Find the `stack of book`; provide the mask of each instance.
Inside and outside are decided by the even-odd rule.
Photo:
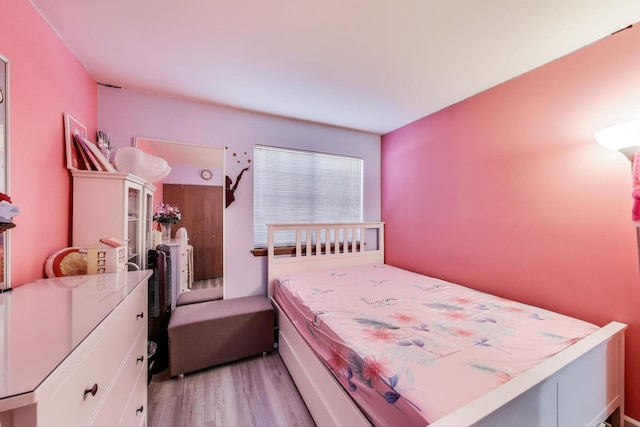
[[[76,153],[77,165],[77,169],[101,171],[116,172],[116,169],[102,153],[94,143],[81,136],[78,132],[73,137],[73,148]]]

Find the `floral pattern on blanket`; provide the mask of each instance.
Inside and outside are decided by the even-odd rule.
[[[401,422],[407,425],[420,425],[434,421],[569,346],[597,329],[594,325],[539,308],[519,303],[450,283],[385,265],[370,265],[330,271],[303,273],[280,279],[276,291],[276,299],[292,318],[305,323],[302,333],[335,376],[349,392],[375,425]]]

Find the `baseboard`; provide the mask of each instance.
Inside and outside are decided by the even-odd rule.
[[[624,416],[624,427],[640,427],[640,421],[638,421],[630,417],[626,416]]]

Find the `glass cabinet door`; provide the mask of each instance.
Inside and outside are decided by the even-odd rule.
[[[142,187],[129,184],[127,187],[127,215],[126,238],[128,250],[128,261],[137,265],[138,267],[143,268],[142,262],[144,258],[141,248],[142,230],[143,220],[141,216],[142,212]]]
[[[154,191],[151,189],[145,186],[144,196],[145,200],[144,206],[145,212],[144,218],[145,224],[144,230],[145,236],[145,247],[149,249],[156,249],[152,245],[153,240],[152,236],[153,232],[153,211],[154,213],[153,195]],[[147,267],[147,257],[143,253],[141,268],[146,269]]]

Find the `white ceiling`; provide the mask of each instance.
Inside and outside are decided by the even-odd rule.
[[[640,0],[178,0],[30,0],[97,82],[158,94],[384,134],[591,43],[640,20]]]

